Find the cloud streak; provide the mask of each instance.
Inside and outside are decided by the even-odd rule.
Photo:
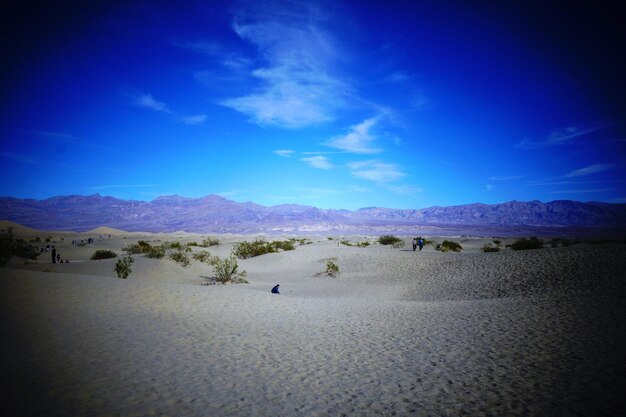
[[[137,106],[161,112],[169,112],[166,106],[164,103],[157,100],[150,94],[143,94],[136,97],[134,101]]]
[[[566,178],[571,178],[585,176],[613,169],[616,167],[612,164],[600,163],[578,169],[572,171],[565,175]]]
[[[321,17],[314,8],[293,3],[289,5],[274,5],[270,3],[263,5],[270,10],[256,8],[251,4],[237,14],[232,27],[240,38],[253,44],[257,49],[261,61],[267,62],[266,66],[255,69],[250,75],[258,82],[258,88],[245,95],[226,99],[221,104],[249,116],[251,122],[262,125],[274,125],[285,128],[298,128],[330,121],[335,118],[334,112],[344,105],[344,92],[349,87],[332,74],[331,64],[336,54],[332,39],[321,27]]]
[[[323,156],[313,156],[315,157],[311,157],[301,158],[301,161],[305,162],[311,166],[315,168],[327,170],[333,168],[332,164],[328,158]]]
[[[526,138],[514,146],[517,148],[522,149],[538,149],[547,147],[564,145],[570,143],[575,139],[588,134],[606,129],[610,125],[604,124],[582,129],[574,126],[572,126],[551,132],[543,141],[533,141]]]
[[[372,154],[382,152],[382,149],[369,146],[375,139],[370,130],[378,123],[379,117],[367,119],[356,125],[351,126],[350,130],[346,135],[338,136],[324,143],[327,146],[333,147],[348,152],[358,154]]]
[[[348,164],[348,167],[352,175],[356,177],[372,181],[378,183],[385,183],[399,180],[407,176],[407,174],[401,171],[397,164],[390,164],[372,160],[373,161],[366,161],[356,162]]]

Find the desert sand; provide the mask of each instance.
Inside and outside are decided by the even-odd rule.
[[[421,252],[412,252],[409,237],[403,249],[386,246],[350,247],[338,243],[338,239],[375,242],[376,237],[354,236],[337,237],[308,236],[312,243],[287,251],[238,261],[241,269],[246,270],[249,284],[205,285],[213,267],[196,261],[186,268],[169,259],[155,260],[136,254],[129,279],[118,279],[114,271],[115,259],[89,261],[96,249],[112,249],[122,256],[123,245],[143,239],[152,243],[201,241],[206,235],[129,233],[104,229],[86,233],[42,232],[24,229],[16,231],[27,238],[50,236],[66,264],[51,265],[47,251],[29,265],[16,258],[0,270],[0,304],[2,312],[3,407],[17,409],[9,415],[58,416],[473,416],[562,416],[619,415],[625,409],[626,367],[622,352],[626,350],[626,245],[622,243],[583,244],[535,250],[482,253],[479,248],[492,239],[456,238],[465,247],[461,253],[440,253],[428,244]],[[234,243],[256,236],[217,236],[222,244],[207,249],[214,255],[228,257]],[[326,259],[335,257],[340,270],[336,278],[323,274]],[[95,237],[95,243],[80,248],[72,245],[71,240]],[[281,295],[272,295],[269,290],[280,282]]]

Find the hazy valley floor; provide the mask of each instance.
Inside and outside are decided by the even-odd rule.
[[[626,244],[580,245],[529,251],[479,252],[483,239],[465,240],[463,253],[439,253],[428,246],[421,252],[376,245],[364,248],[341,246],[336,241],[312,237],[313,243],[288,251],[239,261],[251,284],[204,286],[202,275],[211,275],[211,267],[196,262],[186,269],[170,260],[155,260],[137,256],[129,280],[116,279],[113,269],[116,260],[88,261],[93,250],[107,247],[120,253],[123,244],[142,238],[156,240],[198,240],[197,236],[176,235],[112,236],[83,249],[59,242],[58,250],[73,261],[68,264],[49,265],[43,254],[38,264],[24,265],[16,262],[0,270],[0,305],[2,309],[2,368],[4,407],[18,407],[19,415],[116,416],[210,416],[243,415],[278,416],[345,415],[489,416],[518,415],[619,415],[625,406],[626,368],[621,352],[626,349]],[[227,256],[234,242],[252,238],[226,236],[210,253]],[[341,272],[336,278],[320,275],[326,258],[336,257]],[[271,286],[281,284],[281,296],[269,294]]]

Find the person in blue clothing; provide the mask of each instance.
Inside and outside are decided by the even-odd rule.
[[[279,294],[280,296],[279,288],[279,284],[276,285],[272,288],[271,293],[275,294]]]
[[[419,251],[421,251],[424,245],[424,240],[421,236],[418,240]]]

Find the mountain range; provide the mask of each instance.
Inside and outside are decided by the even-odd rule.
[[[175,195],[159,197],[151,201],[126,200],[94,194],[87,196],[78,195],[58,196],[42,200],[0,197],[0,220],[6,220],[42,230],[86,231],[100,226],[107,226],[128,231],[163,232],[181,231],[207,233],[384,233],[441,235],[458,234],[474,235],[571,234],[623,234],[626,230],[626,204],[616,204],[562,200],[545,203],[537,201],[514,201],[498,204],[475,204],[417,209],[395,209],[372,207],[351,210],[322,209],[311,206],[288,204],[267,207],[250,202],[239,203],[217,195],[210,195],[200,198],[188,198]]]

